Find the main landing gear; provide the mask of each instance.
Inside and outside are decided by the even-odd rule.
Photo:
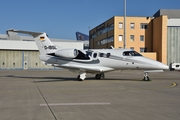
[[[82,72],[81,70],[80,75],[79,74],[77,78],[79,81],[83,81],[86,77],[86,72]]]
[[[99,73],[101,74],[96,74],[95,77],[97,79],[105,78],[105,77],[104,73]]]
[[[86,72],[81,71],[78,76],[77,79],[77,80],[81,81],[85,80],[86,76]],[[95,77],[97,79],[105,78],[105,77],[104,73],[99,73],[101,74],[96,74]]]
[[[148,72],[144,72],[144,76],[143,81],[150,81],[149,77],[148,76]]]

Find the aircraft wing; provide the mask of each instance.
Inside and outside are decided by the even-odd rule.
[[[76,65],[72,64],[74,65],[65,64],[63,65],[54,65],[55,67],[59,67],[67,69],[71,69],[85,71],[89,73],[97,73],[111,71],[115,69],[112,68],[106,67],[100,66],[102,67],[93,67],[95,66],[92,67],[88,66],[90,67],[80,65]]]

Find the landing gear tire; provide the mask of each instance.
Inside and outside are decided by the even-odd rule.
[[[143,81],[150,81],[150,78],[148,77],[148,73],[146,72],[145,71]]]
[[[101,74],[96,74],[95,77],[97,79],[101,79]]]
[[[99,73],[101,74],[96,74],[95,77],[96,79],[100,79],[105,77],[104,73]]]
[[[77,79],[78,81],[82,81],[84,80],[80,78],[80,75],[78,75]]]
[[[146,78],[145,76],[143,80],[146,81],[150,81],[149,77],[147,76]]]

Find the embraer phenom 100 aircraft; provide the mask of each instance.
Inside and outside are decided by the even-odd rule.
[[[62,48],[57,46],[52,43],[46,34],[47,33],[41,32],[34,32],[18,30],[10,29],[12,30],[8,30],[8,31],[26,34],[32,35],[34,38],[40,53],[39,57],[45,64],[49,64],[53,66],[58,67],[69,69],[69,70],[74,72],[78,72],[79,74],[77,78],[78,80],[82,81],[86,78],[86,74],[89,73],[95,74],[95,78],[98,79],[104,78],[104,73],[107,72],[117,70],[145,70],[144,73],[144,80],[149,80],[148,73],[151,72],[164,72],[162,71],[170,68],[166,65],[162,63],[142,56],[142,55],[135,51],[128,49],[99,49],[79,50],[75,48],[73,50],[72,48],[68,49]]]

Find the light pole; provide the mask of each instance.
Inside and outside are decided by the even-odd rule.
[[[124,0],[124,48],[126,48],[126,0]]]

